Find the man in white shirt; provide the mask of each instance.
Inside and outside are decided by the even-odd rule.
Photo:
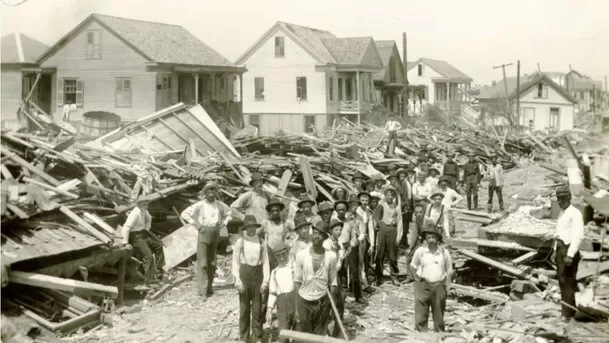
[[[65,122],[69,122],[70,118],[71,111],[70,104],[71,106],[71,101],[67,101],[63,106],[62,111],[62,121]]]
[[[289,251],[288,247],[284,243],[280,243],[274,248],[273,253],[278,263],[277,267],[271,271],[269,281],[269,293],[267,309],[267,315],[266,322],[272,324],[272,310],[276,305],[277,309],[277,316],[278,328],[281,330],[296,330],[296,324],[294,314],[295,306],[293,288],[294,286],[292,269],[289,263],[289,259],[288,255]],[[289,339],[285,338],[278,340],[282,343],[288,343]]]
[[[444,318],[444,314],[446,306],[447,289],[452,273],[452,261],[449,253],[447,249],[441,245],[442,239],[441,234],[433,224],[428,223],[422,233],[427,244],[419,246],[415,252],[409,267],[412,268],[411,272],[415,277],[416,282],[414,291],[415,303],[415,327],[418,332],[426,332],[428,329],[428,323],[429,309],[431,308],[434,325],[434,331],[441,332],[445,331]]]
[[[428,198],[431,194],[432,189],[432,185],[427,181],[427,175],[424,171],[420,171],[417,175],[417,181],[412,187],[413,197],[415,204],[421,203],[425,206],[427,204]]]
[[[491,158],[491,164],[488,168],[488,173],[490,181],[488,188],[488,203],[487,208],[489,213],[492,212],[492,208],[493,196],[496,192],[499,204],[500,211],[504,211],[503,199],[502,195],[503,179],[503,169],[501,163],[498,163],[497,156],[493,155]]]
[[[251,177],[250,185],[252,189],[241,195],[230,205],[231,209],[235,209],[234,214],[239,216],[242,221],[243,216],[249,214],[254,215],[259,223],[269,218],[266,208],[270,199],[270,197],[267,192],[263,189],[264,179],[261,173],[254,172]]]
[[[442,204],[448,209],[446,213],[448,217],[449,231],[451,235],[454,235],[456,228],[455,218],[454,213],[449,209],[453,208],[465,198],[453,189],[448,186],[451,184],[452,180],[449,176],[441,176],[439,182],[440,186],[440,190],[444,193],[444,197],[442,200]]]
[[[557,188],[556,195],[558,203],[562,210],[558,217],[556,225],[557,233],[557,237],[555,247],[555,256],[557,268],[557,273],[562,301],[575,308],[575,293],[577,289],[577,283],[576,278],[580,257],[579,248],[584,236],[584,226],[583,217],[580,211],[571,205],[571,194],[567,185]],[[567,306],[562,305],[562,312],[563,320],[568,320],[575,316],[575,311]]]
[[[212,286],[216,268],[217,247],[219,239],[219,233],[221,228],[226,226],[230,217],[230,208],[222,202],[216,199],[218,186],[212,182],[208,182],[204,187],[202,191],[204,199],[190,206],[183,211],[181,215],[185,222],[194,226],[199,231],[197,247],[197,286],[199,294],[204,300],[209,296],[213,295],[213,291]]]
[[[388,120],[385,125],[385,130],[388,137],[387,147],[386,152],[387,155],[392,156],[395,154],[395,149],[397,142],[397,131],[402,128],[401,124],[396,120],[395,114],[391,113]]]
[[[150,231],[152,218],[148,211],[149,200],[140,197],[137,201],[137,206],[129,214],[122,228],[123,243],[130,243],[137,253],[141,254],[143,262],[144,274],[147,280],[162,279],[163,275],[163,268],[165,259],[162,242],[154,233]]]

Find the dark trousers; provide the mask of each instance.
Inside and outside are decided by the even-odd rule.
[[[298,310],[300,322],[300,331],[303,332],[324,336],[326,334],[327,326],[331,317],[331,306],[330,301],[327,295],[322,297],[318,300],[310,301],[304,299],[298,294]]]
[[[396,225],[388,225],[383,222],[381,222],[379,226],[378,237],[378,247],[375,270],[376,277],[379,284],[383,282],[383,269],[385,256],[389,259],[391,275],[392,279],[396,279],[399,272],[397,261],[397,229]]]
[[[370,243],[367,238],[363,241],[361,241],[358,247],[359,251],[359,270],[361,281],[363,286],[368,286],[367,276],[367,272],[370,265],[370,255],[368,251],[370,247]]]
[[[289,292],[291,293],[278,294],[276,303],[277,309],[277,317],[279,330],[294,330],[296,322],[294,316],[295,312],[295,292]],[[288,343],[289,339],[285,338],[281,338],[278,342]]]
[[[240,306],[240,318],[239,322],[240,334],[240,339],[245,341],[249,339],[250,335],[250,318],[252,323],[252,336],[253,340],[261,339],[262,335],[262,322],[260,316],[262,305],[260,290],[263,280],[263,275],[262,266],[253,266],[241,264],[239,269],[240,277],[244,287],[244,291],[239,294]]]
[[[347,274],[347,265],[343,264],[337,274],[337,291],[334,297],[334,301],[339,315],[341,320],[343,320],[344,316],[346,294]],[[338,338],[341,336],[340,328],[336,323],[333,329],[332,336]]]
[[[558,281],[561,294],[561,300],[566,303],[576,308],[575,297],[575,293],[577,289],[577,283],[576,278],[580,256],[579,252],[574,256],[571,265],[567,266],[565,263],[565,259],[567,256],[569,245],[565,245],[561,240],[556,240],[556,260]],[[576,311],[562,304],[562,315],[566,317],[574,317]]]
[[[350,278],[351,284],[346,286],[350,289],[352,289],[354,294],[355,299],[358,300],[362,297],[362,290],[360,276],[360,269],[359,260],[360,262],[359,253],[359,246],[352,249],[347,259],[348,270]]]
[[[410,222],[412,221],[413,212],[412,210],[404,209],[402,213],[403,229],[403,235],[401,241],[402,242],[397,242],[401,245],[408,247],[408,241],[407,239],[409,231],[410,226]]]
[[[131,244],[135,250],[136,256],[142,258],[143,262],[144,272],[145,277],[150,280],[155,278],[155,276],[162,276],[163,272],[164,260],[165,262],[163,247],[162,243],[158,240],[152,237],[150,233],[146,230],[143,230],[130,233],[130,238]]]
[[[205,235],[199,234],[198,240],[197,251],[196,277],[197,281],[197,290],[200,295],[211,293],[213,281],[215,275],[217,256],[217,249],[219,238],[219,231],[215,230],[216,232],[210,236],[209,234]]]
[[[478,181],[476,177],[474,176],[468,176],[465,180],[466,186],[466,190],[468,209],[472,210],[472,201],[473,203],[473,208],[477,208],[478,204]]]
[[[489,210],[492,206],[493,198],[493,196],[496,192],[498,200],[499,204],[501,210],[503,210],[503,206],[502,187],[498,186],[489,185],[488,190],[488,200]]]
[[[457,184],[457,176],[455,175],[444,175],[448,180],[450,188],[451,188],[454,190],[456,190]]]
[[[426,332],[428,329],[428,324],[429,310],[431,306],[432,317],[434,322],[434,331],[439,332],[445,331],[444,314],[446,306],[447,291],[445,282],[440,282],[430,283],[426,281],[417,281],[415,284],[415,311],[414,315],[415,319],[415,327],[418,332]]]
[[[397,132],[393,131],[389,131],[388,134],[388,139],[386,153],[388,155],[394,155],[395,153],[395,148],[397,144]]]

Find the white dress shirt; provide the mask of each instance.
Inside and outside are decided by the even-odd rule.
[[[193,225],[198,228],[203,227],[213,227],[220,222],[224,227],[228,223],[230,216],[230,208],[225,204],[217,200],[211,203],[206,200],[202,200],[190,206],[181,213],[181,217],[188,223]]]
[[[557,233],[557,238],[561,240],[565,245],[569,245],[567,253],[569,257],[573,258],[578,251],[581,243],[584,237],[584,225],[582,213],[578,209],[571,205],[564,210],[560,212],[556,225]]]
[[[437,248],[436,252],[431,252],[426,244],[418,247],[413,256],[411,265],[416,272],[417,276],[431,283],[443,281],[448,281],[449,278],[452,272],[452,261],[450,255],[446,249],[441,246]]]
[[[431,194],[432,189],[432,185],[428,182],[427,181],[422,184],[418,181],[412,186],[413,197],[414,195],[415,200],[424,200],[428,198]]]
[[[398,121],[394,120],[390,120],[386,122],[385,127],[385,131],[389,132],[401,130],[401,125]]]
[[[292,269],[289,264],[287,264],[282,266],[278,266],[272,270],[270,277],[269,284],[269,289],[268,308],[274,308],[276,301],[278,295],[289,293],[293,291],[293,273]]]

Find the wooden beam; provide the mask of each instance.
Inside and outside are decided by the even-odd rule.
[[[294,340],[295,342],[312,343],[344,343],[349,341],[341,339],[328,336],[322,336],[309,333],[295,331],[289,330],[281,330],[279,334],[279,338],[285,338]]]
[[[65,206],[61,206],[60,211],[70,218],[74,222],[82,227],[94,236],[105,244],[112,242],[113,240],[96,229],[91,225],[84,220],[70,209]]]
[[[303,177],[306,189],[308,194],[314,198],[317,198],[317,192],[315,183],[309,161],[306,156],[299,156],[299,163],[301,167],[301,170]]]
[[[79,196],[77,195],[63,190],[58,187],[54,187],[39,181],[32,179],[28,177],[23,177],[23,181],[36,185],[64,196],[68,197],[72,199],[79,199]]]
[[[140,127],[145,130],[147,134],[151,135],[153,139],[156,139],[164,145],[171,150],[177,150],[161,139],[157,134],[153,132],[148,128],[142,124]],[[133,139],[135,138],[130,138]]]
[[[26,212],[22,210],[17,206],[13,204],[6,204],[6,206],[7,208],[21,219],[28,219],[29,217],[29,216]]]
[[[70,292],[71,293],[82,295],[109,296],[114,299],[118,294],[118,288],[113,286],[109,286],[93,283],[62,278],[41,274],[17,271],[11,271],[9,277],[9,282],[19,284]]]
[[[173,113],[173,114],[184,126],[188,128],[200,139],[212,149],[214,149],[215,150],[211,144],[198,132],[195,130],[187,123],[174,112]],[[191,115],[193,114],[188,111],[186,112],[190,113]],[[203,123],[200,124],[205,127],[203,124]]]
[[[7,156],[9,156],[12,160],[31,172],[39,176],[44,180],[54,186],[59,186],[60,182],[51,176],[37,168],[28,162],[24,159],[14,153],[4,146],[0,146],[0,151]]]
[[[97,215],[86,212],[82,213],[86,218],[90,220],[99,226],[103,229],[109,234],[115,236],[116,236],[116,230],[99,217]]]
[[[531,260],[537,256],[537,251],[532,251],[523,255],[512,260],[511,263],[512,265],[517,266],[517,265],[525,263]]]
[[[496,295],[484,290],[458,284],[450,284],[450,288],[454,290],[458,293],[464,295],[476,298],[498,303],[506,302],[509,298]]]
[[[519,277],[519,278],[529,280],[537,285],[538,280],[530,275],[524,271],[514,267],[498,262],[494,260],[471,251],[461,249],[456,250],[461,254],[469,257],[486,264],[501,270],[509,274]]]
[[[13,176],[6,166],[3,164],[1,164],[0,167],[0,171],[2,175],[5,179],[13,179]]]
[[[164,125],[184,142],[185,145],[188,145],[189,143],[188,139],[187,139],[183,136],[176,130],[173,128],[166,122],[161,118],[158,118],[158,121],[162,123]],[[197,149],[196,152],[201,155],[204,156],[204,155],[201,151]]]

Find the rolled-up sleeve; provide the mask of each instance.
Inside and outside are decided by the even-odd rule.
[[[199,218],[194,218],[193,215],[198,206],[200,206],[199,202],[196,203],[188,207],[181,213],[181,217],[183,220],[189,224],[195,225],[198,219]]]

